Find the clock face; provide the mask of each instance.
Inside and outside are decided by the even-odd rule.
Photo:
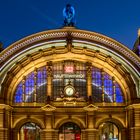
[[[72,96],[74,93],[74,88],[71,86],[69,86],[65,88],[65,92],[67,96]]]

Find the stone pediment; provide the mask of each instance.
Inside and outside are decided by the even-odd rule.
[[[90,104],[82,109],[85,109],[83,110],[90,111],[94,111],[98,109],[98,107],[92,104]]]
[[[46,111],[53,111],[57,108],[49,104],[48,104],[40,108],[43,110]]]

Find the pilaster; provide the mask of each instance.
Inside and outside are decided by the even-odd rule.
[[[47,96],[50,97],[52,96],[52,62],[50,61],[48,62],[47,63]]]
[[[86,66],[87,64],[87,69],[86,67],[87,71],[87,94],[89,99],[92,95],[92,64],[87,62]]]
[[[81,135],[82,139],[80,140],[87,140],[87,135],[86,130],[81,130]]]
[[[87,136],[87,140],[98,140],[98,130],[96,129],[86,129]]]
[[[130,105],[128,108],[128,123],[129,131],[128,129],[129,133],[128,132],[129,136],[128,139],[131,140],[139,140],[140,138],[140,104],[132,104],[134,105]]]
[[[58,140],[58,131],[53,129],[42,129],[40,132],[40,136],[41,140]]]
[[[10,130],[11,124],[11,113],[12,107],[8,106],[10,105],[0,104],[0,140],[10,140],[10,136],[9,138],[11,132],[11,128]]]

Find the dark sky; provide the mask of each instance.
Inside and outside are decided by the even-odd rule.
[[[132,49],[134,43],[137,37],[138,28],[140,27],[140,0],[0,0],[0,41],[4,44],[4,48],[8,47],[12,43],[26,36],[42,31],[50,29],[54,29],[62,27],[63,21],[63,17],[62,12],[65,5],[69,3],[75,7],[76,13],[76,24],[77,28],[93,31],[100,33],[115,39],[125,45]]]

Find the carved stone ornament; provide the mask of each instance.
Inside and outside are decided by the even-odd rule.
[[[82,109],[85,109],[83,110],[90,111],[88,112],[94,111],[98,109],[98,107],[92,104],[90,104]]]
[[[57,108],[49,104],[48,104],[40,108],[43,110],[46,111],[53,111]]]

